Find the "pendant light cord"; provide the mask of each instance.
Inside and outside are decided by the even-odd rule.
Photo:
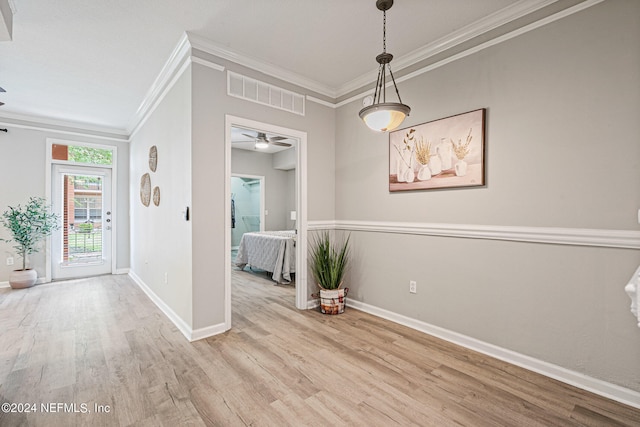
[[[386,53],[386,10],[384,10],[383,13],[383,53]]]
[[[382,80],[383,87],[386,87],[386,74],[384,71],[384,66],[388,67],[389,72],[396,92],[399,102],[402,103],[400,95],[389,62],[385,63],[386,64],[381,64],[382,66],[383,82]],[[386,10],[383,10],[383,54],[386,53]],[[382,92],[383,94],[383,102],[386,102],[386,90]]]

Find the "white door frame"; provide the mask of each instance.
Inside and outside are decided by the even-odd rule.
[[[117,228],[118,219],[116,215],[117,211],[117,198],[118,178],[117,163],[118,159],[116,146],[90,143],[70,140],[65,140],[53,138],[46,138],[45,193],[45,198],[51,203],[52,189],[52,164],[63,164],[83,166],[95,166],[101,168],[111,169],[111,182],[112,190],[111,194],[112,224],[112,237],[111,241],[112,247],[111,255],[112,263],[111,273],[116,273],[117,257]],[[84,146],[103,149],[107,149],[112,151],[112,165],[95,165],[56,160],[52,160],[52,149],[54,144]],[[46,263],[45,268],[45,282],[51,282],[52,272],[51,247],[51,237],[48,237],[45,242]]]
[[[231,219],[230,208],[231,154],[231,127],[247,128],[290,137],[298,141],[297,150],[296,180],[297,198],[296,196],[297,228],[298,232],[296,246],[296,309],[308,309],[307,270],[307,181],[306,177],[307,169],[307,136],[306,132],[291,129],[230,115],[225,115],[225,249],[225,298],[225,330],[231,329]]]

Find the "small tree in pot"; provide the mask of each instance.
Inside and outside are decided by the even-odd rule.
[[[319,294],[321,311],[326,314],[341,314],[344,310],[345,302],[345,298],[348,292],[348,288],[342,289],[343,278],[348,264],[350,251],[349,248],[349,235],[341,244],[332,244],[329,233],[326,231],[314,237],[311,247],[311,265],[313,276],[320,290]]]
[[[12,271],[9,282],[12,288],[23,288],[33,286],[38,278],[35,270],[27,269],[27,256],[40,250],[40,244],[42,240],[51,235],[53,231],[59,229],[59,216],[51,212],[44,198],[36,197],[31,197],[25,206],[9,207],[0,218],[0,222],[10,231],[12,239],[0,239],[9,242],[14,242],[13,247],[23,259],[22,269]]]

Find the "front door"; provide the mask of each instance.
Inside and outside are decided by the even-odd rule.
[[[52,171],[52,209],[62,218],[62,227],[52,235],[52,279],[57,280],[106,274],[112,273],[111,231],[114,219],[111,207],[111,170],[107,168],[54,164]]]

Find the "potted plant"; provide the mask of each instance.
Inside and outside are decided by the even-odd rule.
[[[348,292],[348,288],[342,288],[343,279],[349,260],[349,236],[341,243],[332,243],[329,234],[327,231],[315,236],[310,249],[311,255],[311,265],[312,273],[317,284],[320,289],[319,295],[321,312],[327,314],[339,314],[344,311],[345,303],[345,298]]]
[[[22,258],[22,269],[13,271],[10,276],[9,281],[12,288],[26,288],[34,285],[37,279],[37,271],[27,268],[27,256],[40,250],[40,242],[45,238],[51,235],[53,231],[59,228],[59,216],[49,211],[45,199],[38,197],[31,197],[25,206],[9,207],[0,218],[0,222],[10,231],[12,238],[2,240],[15,243],[13,247]]]

